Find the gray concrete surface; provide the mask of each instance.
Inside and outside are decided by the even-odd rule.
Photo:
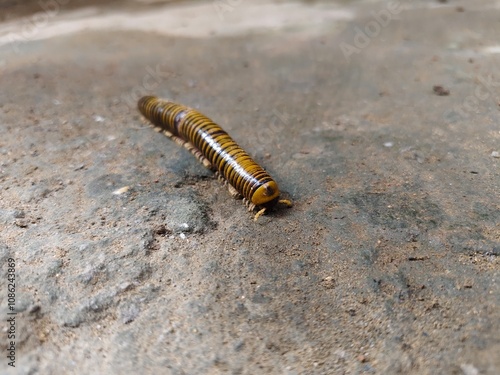
[[[488,374],[500,374],[499,205],[500,100],[499,35],[500,4],[496,1],[449,1],[396,1],[396,9],[384,1],[277,3],[223,2],[230,10],[219,14],[212,4],[136,5],[129,14],[126,9],[64,11],[63,6],[33,32],[19,29],[30,18],[11,19],[0,25],[0,233],[2,354],[8,352],[7,258],[16,260],[16,368],[9,368],[5,354],[0,361],[1,374]],[[255,223],[241,202],[231,199],[225,188],[187,152],[146,126],[133,106],[137,97],[148,92],[195,107],[217,121],[271,173],[295,204],[292,209],[279,210]]]

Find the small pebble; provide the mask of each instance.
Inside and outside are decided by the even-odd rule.
[[[120,195],[125,193],[129,191],[130,187],[131,186],[125,186],[123,187],[118,189],[114,191],[113,192],[112,194],[116,195]]]
[[[13,214],[14,218],[18,219],[25,218],[25,216],[26,216],[24,211],[20,210],[15,210]]]
[[[154,232],[159,235],[165,235],[168,231],[165,225],[157,225],[159,226],[155,227]]]
[[[496,158],[500,158],[500,152],[496,151],[493,151],[491,154],[492,157]]]
[[[332,276],[328,276],[324,278],[323,277],[322,282],[323,286],[327,289],[333,289],[335,286],[335,281],[333,277]]]
[[[450,91],[446,89],[442,86],[438,85],[434,85],[436,86],[433,86],[433,90],[436,95],[441,96],[448,96],[450,93]]]
[[[479,371],[474,365],[470,364],[461,364],[460,367],[464,375],[478,375],[479,373]]]
[[[388,148],[393,147],[394,143],[392,142],[385,142],[383,145]]]
[[[26,219],[22,219],[22,218],[20,219],[16,219],[15,221],[15,225],[16,225],[21,228],[26,228],[28,225],[28,223]]]

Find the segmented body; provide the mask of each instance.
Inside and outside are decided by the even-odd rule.
[[[276,183],[266,171],[260,166],[218,125],[206,116],[191,108],[151,96],[147,96],[140,99],[138,105],[140,111],[151,123],[160,128],[165,134],[186,147],[202,161],[204,165],[213,170],[221,177],[238,193],[244,198],[250,209],[261,208],[259,215],[279,201],[280,192]],[[289,201],[284,200],[287,205],[292,205]]]

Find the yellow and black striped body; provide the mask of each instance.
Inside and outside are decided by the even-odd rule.
[[[280,192],[276,183],[264,169],[260,166],[218,125],[211,120],[194,109],[151,96],[147,96],[140,99],[138,105],[140,111],[151,123],[162,129],[164,133],[180,143],[182,143],[203,161],[205,165],[215,171],[244,198],[252,209],[257,207],[265,209],[272,207],[279,201]]]

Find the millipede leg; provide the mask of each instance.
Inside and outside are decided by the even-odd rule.
[[[288,207],[292,207],[293,205],[292,201],[287,199],[282,199],[277,202],[280,204],[282,204],[287,206]]]
[[[218,171],[215,171],[214,173],[216,177],[219,181],[225,185],[227,185],[228,182],[227,181]]]
[[[228,190],[230,194],[233,198],[237,199],[241,198],[241,195],[231,184],[227,183]]]
[[[232,197],[236,199],[240,199],[242,197],[240,193],[237,190],[237,189],[232,186],[218,171],[215,171],[215,175],[220,182],[227,186],[229,192]]]
[[[248,209],[249,212],[253,211],[256,207],[256,205],[252,203],[245,198],[243,198],[243,202]]]
[[[266,209],[267,208],[263,208],[257,212],[254,217],[254,221],[257,221],[259,217],[263,215],[265,213]]]
[[[189,142],[185,142],[183,146],[188,150],[196,157],[197,157],[200,162],[208,169],[212,170],[212,165],[208,159],[204,157],[202,153],[194,146],[190,143]]]
[[[199,150],[193,145],[189,142],[186,141],[181,138],[174,135],[170,132],[159,128],[155,128],[155,130],[158,129],[166,136],[171,139],[176,143],[184,147],[185,148],[190,152],[208,169],[213,170],[212,165],[209,160],[205,158]]]

